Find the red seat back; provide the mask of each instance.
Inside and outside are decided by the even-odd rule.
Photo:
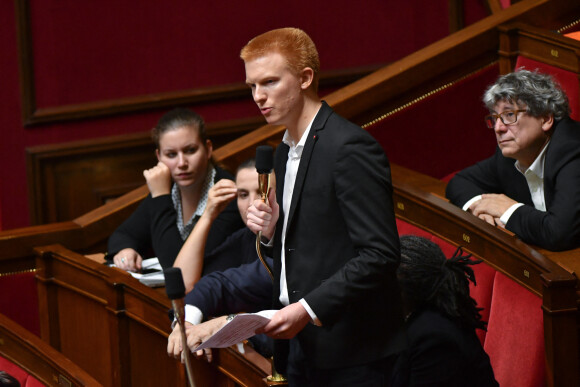
[[[493,294],[493,289],[496,270],[484,262],[480,263],[480,264],[473,266],[473,268],[477,285],[470,284],[470,294],[476,301],[478,307],[483,309],[480,312],[482,316],[482,320],[489,323],[490,310]],[[484,345],[486,337],[486,331],[478,329],[476,332],[482,345]]]
[[[17,365],[11,362],[11,361],[0,356],[0,370],[4,371],[13,377],[19,382],[21,387],[32,387],[45,386],[43,384],[27,372]]]
[[[487,334],[485,339],[484,348],[488,354],[497,380],[501,386],[520,387],[536,387],[545,385],[546,375],[544,355],[545,351],[544,344],[542,302],[541,298],[532,293],[503,274],[498,272],[495,276]]]
[[[544,344],[542,299],[529,291],[505,275],[497,271],[485,263],[473,266],[478,286],[470,285],[470,293],[481,309],[483,320],[488,322],[488,331],[477,330],[478,335],[490,359],[497,380],[501,386],[520,387],[536,387],[545,385],[546,373],[544,355],[545,351]],[[397,219],[397,224],[400,235],[409,234],[421,236],[438,243],[448,258],[454,253],[456,248],[452,245],[428,232],[406,222]]]
[[[580,120],[580,88],[578,75],[570,71],[565,70],[537,61],[525,57],[519,56],[516,62],[516,69],[523,67],[528,70],[532,71],[537,70],[541,72],[551,74],[560,85],[568,97],[571,110],[571,118],[575,120]]]

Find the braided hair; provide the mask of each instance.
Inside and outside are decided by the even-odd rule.
[[[471,266],[482,262],[477,260],[471,260],[471,254],[463,256],[463,251],[460,246],[452,257],[447,259],[437,244],[425,238],[412,235],[404,235],[400,237],[401,245],[401,261],[397,274],[405,301],[411,310],[426,308],[436,309],[441,313],[464,326],[486,330],[486,323],[481,320],[481,308],[477,308],[476,301],[469,295],[469,281],[476,283],[474,272]]]

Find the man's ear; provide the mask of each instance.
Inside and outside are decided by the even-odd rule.
[[[314,76],[314,72],[312,68],[308,67],[307,67],[302,70],[302,71],[300,75],[301,89],[305,90],[309,88],[313,81]]]
[[[543,117],[542,118],[542,130],[545,132],[547,132],[551,130],[553,126],[554,122],[554,118],[553,114],[550,114],[550,115]]]

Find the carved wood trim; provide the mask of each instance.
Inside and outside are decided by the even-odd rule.
[[[537,28],[521,23],[512,23],[499,27],[500,35],[500,70],[502,74],[510,72],[514,69],[518,56],[523,56],[556,67],[575,73],[580,75],[580,42],[576,40],[545,29]]]

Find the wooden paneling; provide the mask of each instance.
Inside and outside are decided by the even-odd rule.
[[[463,0],[448,0],[449,14],[449,30],[451,34],[458,31],[464,27],[464,9]]]
[[[167,314],[172,305],[162,289],[148,288],[125,272],[104,265],[57,245],[36,248],[38,255],[36,264],[41,310],[41,337],[80,366],[101,383],[108,386],[186,385],[185,369],[180,361],[169,357],[166,352],[168,336],[172,328]],[[252,356],[246,357],[233,349],[217,350],[214,361],[209,365],[203,360],[192,359],[196,386],[256,386],[265,385],[264,379],[270,371],[263,364],[270,365],[267,361],[248,348]]]
[[[18,366],[47,386],[99,386],[99,382],[61,353],[35,335],[29,332],[5,316],[0,315],[0,355]]]
[[[129,135],[63,144],[36,147],[27,149],[30,212],[32,224],[41,224],[73,219],[109,201],[142,185],[144,181],[142,171],[155,165],[156,161],[153,144],[148,133]]]

